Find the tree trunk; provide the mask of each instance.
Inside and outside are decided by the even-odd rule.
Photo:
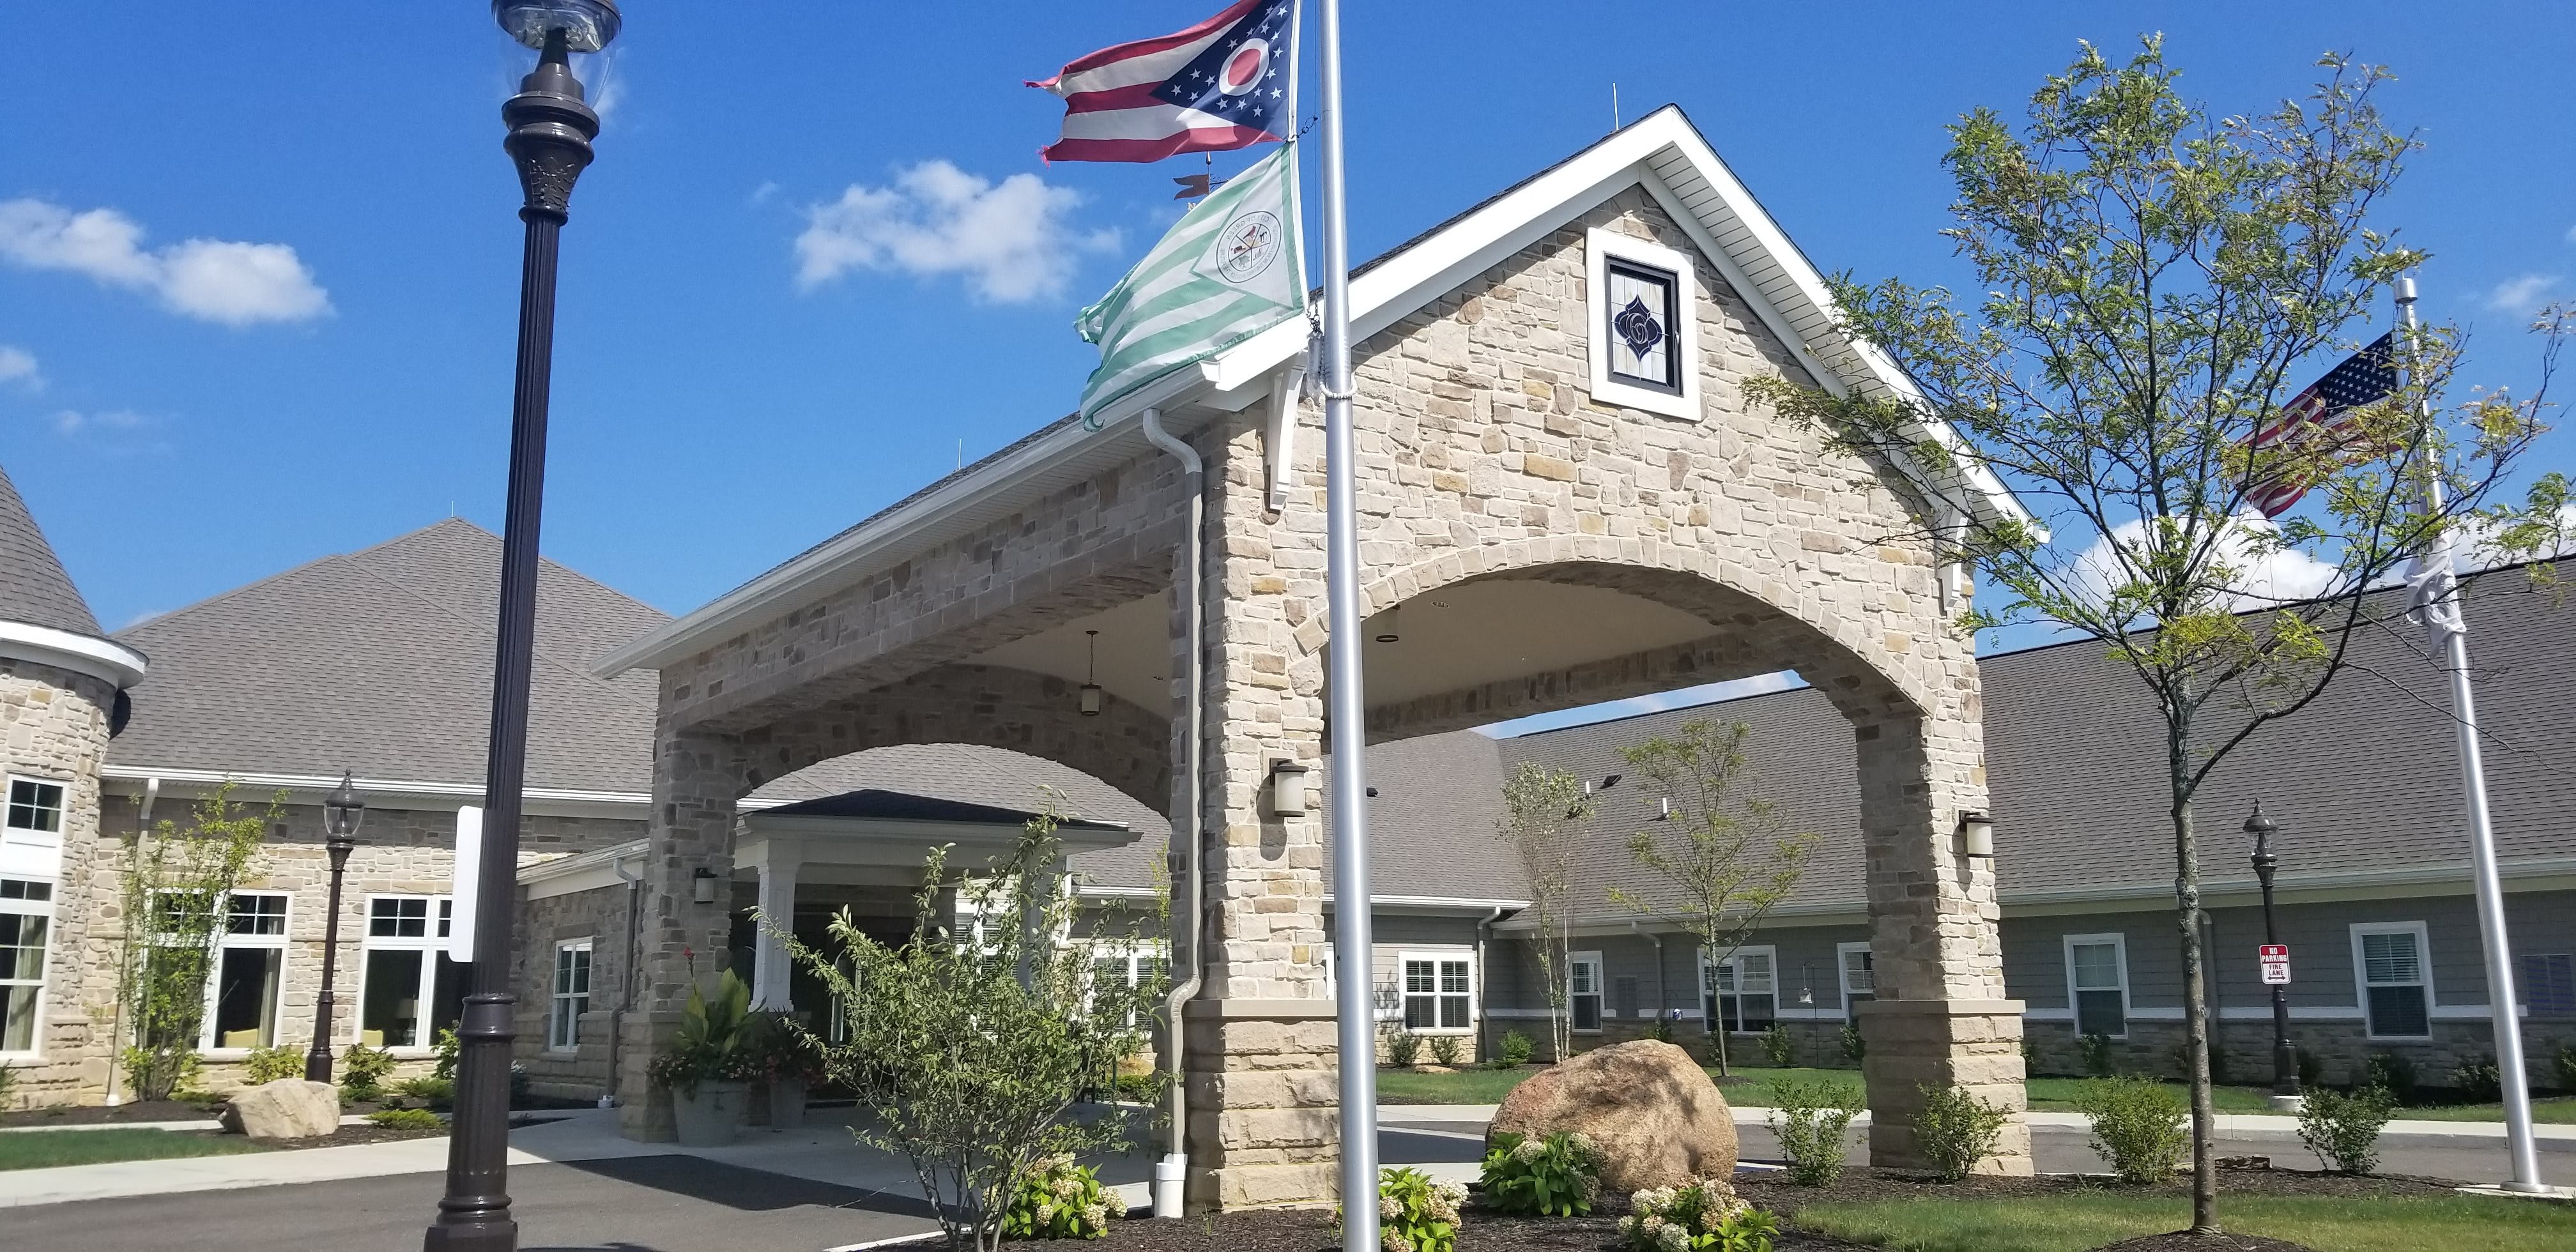
[[[2174,711],[2168,716],[2170,810],[2177,857],[2177,916],[2185,1003],[2184,1012],[2187,1043],[2187,1073],[2192,1121],[2193,1199],[2192,1231],[2217,1234],[2214,1122],[2202,936],[2199,871],[2190,776],[2188,711]]]
[[[1707,993],[1705,1009],[1714,1010],[1714,1016],[1708,1019],[1711,1036],[1714,1041],[1720,1080],[1731,1077],[1727,1039],[1727,1026],[1723,1011],[1723,995]],[[1714,935],[1703,935],[1701,952],[1715,952],[1717,948]],[[1710,975],[1704,968],[1699,975],[1705,987],[1709,985]]]

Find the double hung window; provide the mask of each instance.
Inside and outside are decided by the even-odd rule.
[[[1471,1028],[1473,1020],[1474,986],[1472,960],[1468,954],[1429,954],[1407,953],[1401,957],[1403,1017],[1406,1029],[1419,1033],[1463,1033]]]
[[[2077,1035],[2100,1035],[2115,1039],[2127,1037],[2128,1003],[2124,936],[2119,934],[2070,935],[2064,939],[2070,1002]]]
[[[388,1048],[430,1047],[440,1029],[454,1029],[461,1014],[465,967],[449,959],[444,952],[452,921],[452,899],[443,896],[383,895],[368,898],[358,1030],[361,1043]]]
[[[2384,1039],[2419,1039],[2430,1037],[2429,1017],[2432,998],[2429,976],[2426,927],[2420,922],[2354,924],[2352,932],[2368,1037]]]
[[[1711,1032],[1721,1029],[1738,1033],[1767,1031],[1777,1016],[1777,985],[1773,947],[1743,947],[1722,961],[1711,961],[1704,949],[1702,955],[1703,1014]]]
[[[53,882],[0,877],[0,1055],[34,1055],[42,1044],[40,1011],[53,907]]]
[[[1602,956],[1596,952],[1571,954],[1568,968],[1569,1016],[1571,1029],[1580,1032],[1597,1032],[1602,1029],[1603,1006]]]
[[[65,797],[65,789],[62,783],[22,777],[0,779],[0,799],[6,802],[0,805],[0,873],[14,877],[53,878],[59,874]]]
[[[1875,982],[1872,950],[1870,944],[1863,942],[1838,944],[1842,997],[1846,1022],[1856,1020],[1858,1004],[1875,1000]]]
[[[289,897],[285,893],[237,891],[226,897],[223,925],[216,937],[215,977],[210,990],[211,1001],[200,1046],[227,1050],[275,1046],[286,949]]]
[[[547,1048],[552,1051],[575,1051],[580,1043],[580,1018],[589,1011],[593,944],[590,938],[557,943],[550,997]]]

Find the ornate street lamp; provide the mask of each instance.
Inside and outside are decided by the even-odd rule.
[[[621,21],[613,0],[493,0],[493,13],[505,32],[541,53],[539,64],[501,109],[508,133],[505,143],[523,185],[524,258],[485,801],[485,839],[475,888],[478,906],[468,987],[457,1032],[460,1048],[446,1190],[423,1243],[428,1252],[512,1252],[518,1233],[505,1187],[513,1008],[510,907],[514,892],[524,774],[559,231],[577,178],[589,163],[600,122],[568,65],[570,52],[596,53],[615,38]]]
[[[323,802],[330,870],[322,978],[316,1002],[316,1018],[304,1068],[307,1081],[332,1082],[335,997],[334,982],[345,867],[356,842],[355,836],[363,821],[365,805],[354,789],[352,773],[345,771],[342,783]]]
[[[2269,848],[2269,838],[2280,829],[2264,815],[2258,800],[2243,829],[2255,837],[2251,860],[2260,885],[2266,945],[2278,944],[2274,904],[2274,878],[2279,858]],[[2275,983],[2270,986],[2274,1037],[2275,1097],[2294,1100],[2301,1095],[2295,1052],[2289,1038],[2289,1016],[2286,984]]]

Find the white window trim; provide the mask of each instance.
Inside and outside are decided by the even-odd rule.
[[[574,996],[561,990],[559,983],[564,953],[569,950],[591,953],[585,989],[579,996],[586,1005],[592,997],[588,983],[596,981],[596,959],[595,936],[584,936],[579,938],[558,940],[553,945],[554,957],[548,968],[548,980],[545,1051],[549,1055],[563,1056],[577,1054],[579,1046],[577,1037],[571,1046],[560,1046],[556,1041],[560,1033],[563,1005]],[[579,1013],[573,1026],[577,1035]]]
[[[0,872],[15,878],[52,881],[60,879],[64,832],[60,827],[70,820],[73,785],[71,780],[21,773],[0,775]],[[56,831],[44,832],[6,825],[9,795],[18,781],[61,788]]]
[[[1566,972],[1567,998],[1567,1018],[1571,1033],[1589,1035],[1602,1033],[1602,1027],[1583,1028],[1574,1026],[1573,1000],[1576,994],[1573,988],[1573,971],[1576,966],[1589,965],[1593,971],[1594,991],[1588,994],[1601,1003],[1601,1011],[1595,1020],[1606,1023],[1608,1019],[1608,1006],[1606,990],[1606,971],[1601,951],[1573,951],[1567,954],[1568,966]]]
[[[1847,1023],[1855,1020],[1854,1003],[1855,991],[1851,984],[1847,955],[1852,952],[1873,953],[1873,945],[1867,941],[1837,943],[1835,958],[1843,1018]],[[1869,994],[1875,999],[1876,972],[1873,955],[1871,975],[1873,987]]]
[[[2121,1040],[2129,1038],[2128,1025],[2139,1018],[2131,996],[2131,978],[2127,967],[2124,932],[2068,934],[2062,937],[2067,1019],[2081,1029],[2074,951],[2077,946],[2111,945],[2114,949],[2122,1007],[2123,1031],[2106,1037]],[[2087,988],[2083,990],[2100,991],[2104,988]]]
[[[294,892],[262,888],[237,890],[223,895],[218,908],[219,923],[208,971],[198,1051],[209,1060],[234,1060],[246,1058],[253,1049],[217,1047],[215,1038],[216,1018],[222,975],[223,952],[233,948],[264,949],[288,953],[296,909]],[[271,896],[284,898],[287,903],[280,934],[234,936],[229,929],[230,903],[238,896]],[[278,1001],[271,1009],[271,1018],[279,1024],[281,1035],[268,1046],[278,1046],[283,1037],[287,955],[281,955]]]
[[[1467,1012],[1468,1026],[1453,1028],[1433,1027],[1407,1028],[1408,1033],[1427,1036],[1441,1035],[1466,1036],[1475,1034],[1481,1015],[1481,976],[1471,949],[1446,950],[1404,950],[1399,952],[1396,966],[1397,1022],[1405,1021],[1405,1001],[1413,997],[1407,988],[1407,964],[1416,960],[1434,963],[1434,981],[1437,988],[1438,964],[1444,962],[1464,962],[1468,968]],[[1436,990],[1425,995],[1434,1000],[1433,1018],[1437,1019],[1437,1000],[1448,993]]]
[[[2349,929],[2357,1005],[2365,1026],[2365,1038],[2373,1041],[2420,1042],[2432,1039],[2431,1024],[2438,1017],[2427,923],[2419,921],[2351,923]],[[2366,934],[2410,934],[2415,937],[2420,979],[2425,1008],[2426,1033],[2411,1035],[2379,1034],[2370,1013],[2370,988],[2363,941]]]
[[[437,934],[442,903],[452,905],[452,895],[414,892],[367,893],[361,898],[358,974],[344,1042],[357,1043],[364,1039],[364,1016],[370,969],[369,953],[382,950],[416,950],[424,952],[418,991],[424,1026],[422,1043],[405,1045],[386,1044],[386,1049],[397,1057],[421,1057],[435,1054],[435,1030],[426,1020],[434,1002],[438,959],[448,948],[448,938]],[[429,903],[423,937],[372,935],[373,904],[380,899],[427,899]]]
[[[62,887],[58,880],[28,875],[11,874],[7,877],[29,882],[42,882],[49,887],[49,898],[42,902],[23,900],[0,900],[0,912],[44,917],[47,921],[45,956],[37,972],[34,1011],[36,1027],[31,1037],[31,1048],[19,1050],[0,1050],[0,1064],[42,1061],[44,1053],[45,1035],[45,1016],[50,988],[49,970],[56,957],[60,936],[55,924],[58,919],[57,906]],[[5,792],[0,792],[0,799],[5,799]]]
[[[1748,992],[1741,990],[1741,974],[1738,970],[1739,990],[1728,994],[1768,994],[1773,999],[1773,1021],[1779,1021],[1785,1017],[1780,999],[1780,966],[1775,945],[1739,945],[1722,962],[1710,960],[1711,949],[1703,946],[1698,949],[1701,967],[1700,980],[1701,1015],[1710,1033],[1715,1033],[1716,1026],[1707,1017],[1711,1002],[1720,994],[1712,972],[1722,965],[1730,965],[1747,955],[1760,954],[1769,960],[1771,988],[1768,992]],[[1736,1036],[1757,1036],[1764,1032],[1730,1028],[1727,1033]]]
[[[1086,979],[1098,961],[1116,959],[1124,962],[1128,986],[1133,987],[1141,976],[1141,963],[1149,961],[1164,961],[1168,969],[1167,945],[1160,941],[1090,940],[1075,941],[1085,953]],[[1129,1027],[1145,1023],[1130,1021]]]
[[[1586,232],[1586,253],[1588,277],[1585,332],[1592,399],[1597,403],[1635,408],[1649,413],[1696,422],[1702,420],[1700,378],[1702,364],[1697,333],[1699,303],[1703,295],[1691,256],[1623,233],[1595,227]],[[1611,373],[1605,308],[1609,261],[1615,259],[1673,273],[1676,279],[1675,349],[1681,386],[1679,396],[1614,380]]]

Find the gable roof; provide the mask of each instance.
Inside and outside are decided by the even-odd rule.
[[[1920,391],[1884,355],[1839,333],[1824,278],[1730,170],[1677,106],[1668,105],[1354,270],[1350,285],[1353,343],[1397,323],[1610,197],[1636,186],[1644,186],[1815,379],[1830,390],[1920,399]],[[1303,357],[1308,327],[1293,319],[1141,389],[1098,413],[1099,430],[1088,429],[1068,415],[909,496],[674,621],[601,657],[593,668],[602,675],[669,664],[740,630],[1023,508],[1027,503],[1148,453],[1140,416],[1149,407],[1162,409],[1165,428],[1185,432],[1220,412],[1238,412],[1269,395],[1271,378]],[[2000,480],[1981,466],[1938,481],[1916,464],[1898,466],[1931,498],[1981,517],[2028,517]],[[1957,447],[1958,436],[1945,426],[1926,426],[1919,437]]]
[[[362,551],[327,557],[137,625],[117,635],[154,656],[152,676],[134,691],[133,722],[110,747],[109,765],[121,772],[158,769],[258,776],[330,777],[350,768],[362,779],[481,787],[485,770],[500,562],[500,539],[467,521],[449,519]],[[660,625],[667,615],[547,560],[540,562],[527,772],[530,789],[640,796],[649,792],[655,689],[647,675],[602,681],[583,668],[604,647]]]
[[[14,622],[90,636],[101,636],[101,628],[5,470],[0,466],[0,621]]]
[[[761,811],[767,817],[813,817],[1022,826],[1040,816],[1034,811],[976,804],[951,799],[870,788],[794,802]],[[1092,830],[1127,829],[1120,824],[1067,816],[1059,821],[1059,827]]]

